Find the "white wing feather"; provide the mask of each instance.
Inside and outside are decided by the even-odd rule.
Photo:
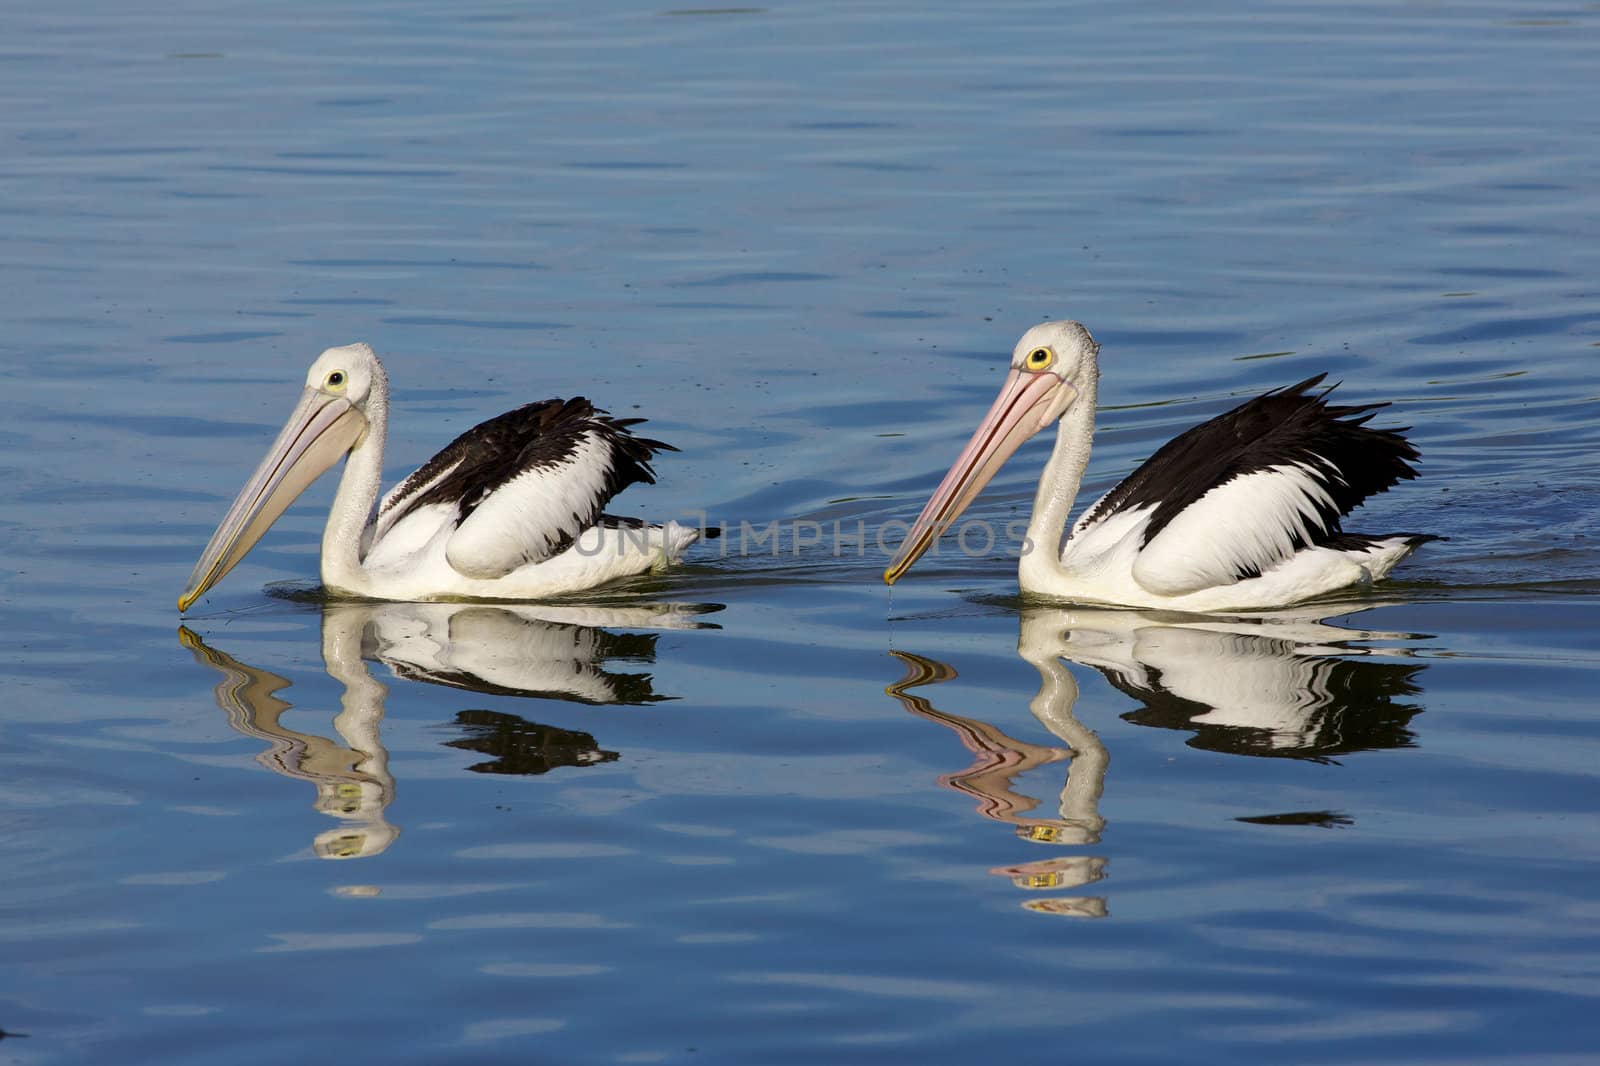
[[[481,579],[498,578],[523,565],[550,557],[563,549],[593,520],[605,494],[613,458],[611,446],[598,434],[589,433],[561,461],[528,469],[498,487],[472,511],[450,538],[445,555],[451,567],[466,576]]]
[[[427,491],[459,467],[459,461],[450,465],[424,484],[412,485],[415,473],[391,488],[380,501],[375,522],[364,531],[362,549],[363,565],[381,568],[394,565],[424,547],[439,531],[444,524],[454,520],[455,506],[434,505],[406,510],[406,501]]]
[[[1176,517],[1141,549],[1133,565],[1133,575],[1140,585],[1156,594],[1174,596],[1235,582],[1248,575],[1263,573],[1283,561],[1326,528],[1323,513],[1338,513],[1332,497],[1318,480],[1318,473],[1303,463],[1290,463],[1243,475],[1210,490]]]
[[[455,504],[430,504],[414,508],[397,521],[392,521],[382,529],[364,557],[364,565],[379,569],[397,564],[424,548],[445,528],[453,523],[458,512]]]

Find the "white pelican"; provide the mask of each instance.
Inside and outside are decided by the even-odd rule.
[[[1363,425],[1382,404],[1329,406],[1327,391],[1311,392],[1324,374],[1259,396],[1174,438],[1081,515],[1063,546],[1062,535],[1089,456],[1097,395],[1097,344],[1084,325],[1058,320],[1028,329],[1015,347],[1008,376],[988,413],[917,519],[883,578],[891,586],[962,513],[1020,444],[1053,422],[1059,422],[1057,441],[1040,483],[1019,564],[1020,587],[1026,592],[1077,602],[1204,612],[1284,605],[1383,578],[1406,555],[1432,535],[1405,533],[1370,535],[1342,532],[1339,519],[1367,498],[1417,474],[1408,463],[1419,455],[1398,430],[1374,430]]]
[[[233,503],[200,558],[177,605],[183,612],[235,565],[300,493],[341,458],[348,456],[321,543],[321,577],[329,591],[380,600],[530,600],[577,591],[671,564],[701,533],[672,521],[663,526],[604,514],[605,503],[631,483],[653,483],[652,457],[671,446],[631,434],[639,419],[614,419],[581,397],[528,404],[469,429],[385,496],[376,509],[386,434],[388,387],[383,367],[369,345],[354,344],[328,349],[311,365],[301,399],[269,452]]]

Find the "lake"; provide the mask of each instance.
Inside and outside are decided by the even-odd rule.
[[[0,946],[0,1063],[593,1062],[1580,1063],[1600,1057],[1600,712],[1600,477],[1600,4],[835,3],[707,8],[507,3],[85,3],[9,11],[0,52],[0,374]],[[1326,371],[1346,403],[1392,402],[1373,424],[1411,427],[1423,477],[1369,502],[1348,528],[1440,533],[1380,587],[1296,611],[1204,619],[1024,601],[1005,545],[965,553],[950,541],[889,592],[879,540],[916,513],[984,411],[1023,329],[1060,316],[1082,319],[1102,343],[1099,427],[1084,503],[1179,431],[1252,395]],[[358,604],[323,596],[316,563],[332,478],[317,486],[183,619],[174,602],[207,537],[290,409],[317,352],[359,339],[382,353],[391,381],[390,484],[475,422],[530,400],[581,394],[680,449],[612,509],[657,519],[702,515],[725,529],[674,570],[574,602],[538,605]],[[1046,434],[1016,456],[968,514],[995,524],[1027,517]]]

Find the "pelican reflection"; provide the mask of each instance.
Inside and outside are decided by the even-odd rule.
[[[285,677],[246,664],[205,644],[191,629],[180,627],[179,638],[200,662],[221,674],[214,696],[234,730],[267,743],[256,760],[276,773],[309,781],[316,787],[315,808],[340,823],[316,835],[313,853],[327,859],[367,857],[384,852],[401,832],[385,815],[396,791],[380,733],[388,687],[368,669],[368,661],[383,663],[394,677],[489,694],[534,697],[591,704],[644,704],[671,698],[655,692],[652,674],[617,667],[654,663],[656,633],[607,630],[703,628],[698,616],[710,608],[674,604],[598,607],[422,603],[337,603],[324,606],[320,633],[325,671],[342,686],[341,705],[332,722],[335,738],[290,729],[281,718],[294,705],[277,695],[291,684]],[[474,772],[534,774],[613,761],[619,753],[601,750],[591,734],[533,723],[517,715],[469,708],[455,714],[449,747],[487,755],[489,760],[467,767]]]
[[[934,660],[901,652],[891,653],[907,667],[907,674],[888,690],[908,711],[954,730],[975,758],[970,768],[940,777],[940,784],[975,798],[980,815],[1011,825],[1020,838],[1044,844],[1081,847],[1099,844],[1106,823],[1098,810],[1110,759],[1104,743],[1074,715],[1081,690],[1067,662],[1093,667],[1116,689],[1142,705],[1120,717],[1131,723],[1192,731],[1192,746],[1240,755],[1287,757],[1328,762],[1340,754],[1411,745],[1421,662],[1409,657],[1418,635],[1343,628],[1305,615],[1285,612],[1230,618],[1105,609],[1035,608],[1022,612],[1018,653],[1039,672],[1040,685],[1029,710],[1063,746],[1047,746],[1014,739],[993,724],[938,710],[910,689],[955,678],[954,668]],[[1026,891],[1061,891],[1097,882],[1107,875],[1106,858],[1076,853],[991,869]],[[1065,780],[1053,813],[1019,789],[1019,775],[1058,762],[1066,762]],[[1089,917],[1108,915],[1104,897],[1056,896],[1023,904],[1034,912]],[[1239,820],[1268,825],[1346,826],[1352,819],[1335,810],[1247,815]]]
[[[1134,724],[1191,731],[1190,746],[1232,754],[1326,760],[1353,752],[1410,746],[1415,740],[1408,723],[1422,708],[1409,700],[1421,693],[1416,678],[1424,666],[1406,645],[1420,635],[1344,628],[1288,612],[1229,619],[1130,611],[1050,609],[1024,613],[1019,651],[1037,666],[1054,656],[1096,668],[1111,685],[1143,706],[1121,716]]]

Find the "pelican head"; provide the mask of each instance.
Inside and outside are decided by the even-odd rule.
[[[309,368],[302,396],[270,450],[232,504],[201,555],[177,604],[182,612],[227,574],[304,489],[360,443],[368,429],[367,405],[386,395],[384,371],[371,347],[361,343],[326,349]]]
[[[1098,374],[1096,359],[1099,346],[1081,322],[1064,320],[1041,323],[1029,329],[1015,345],[1009,370],[999,394],[983,420],[914,523],[894,560],[884,572],[884,581],[892,586],[917,560],[940,534],[954,523],[1020,445],[1040,431],[1060,420],[1085,391],[1091,394]]]

